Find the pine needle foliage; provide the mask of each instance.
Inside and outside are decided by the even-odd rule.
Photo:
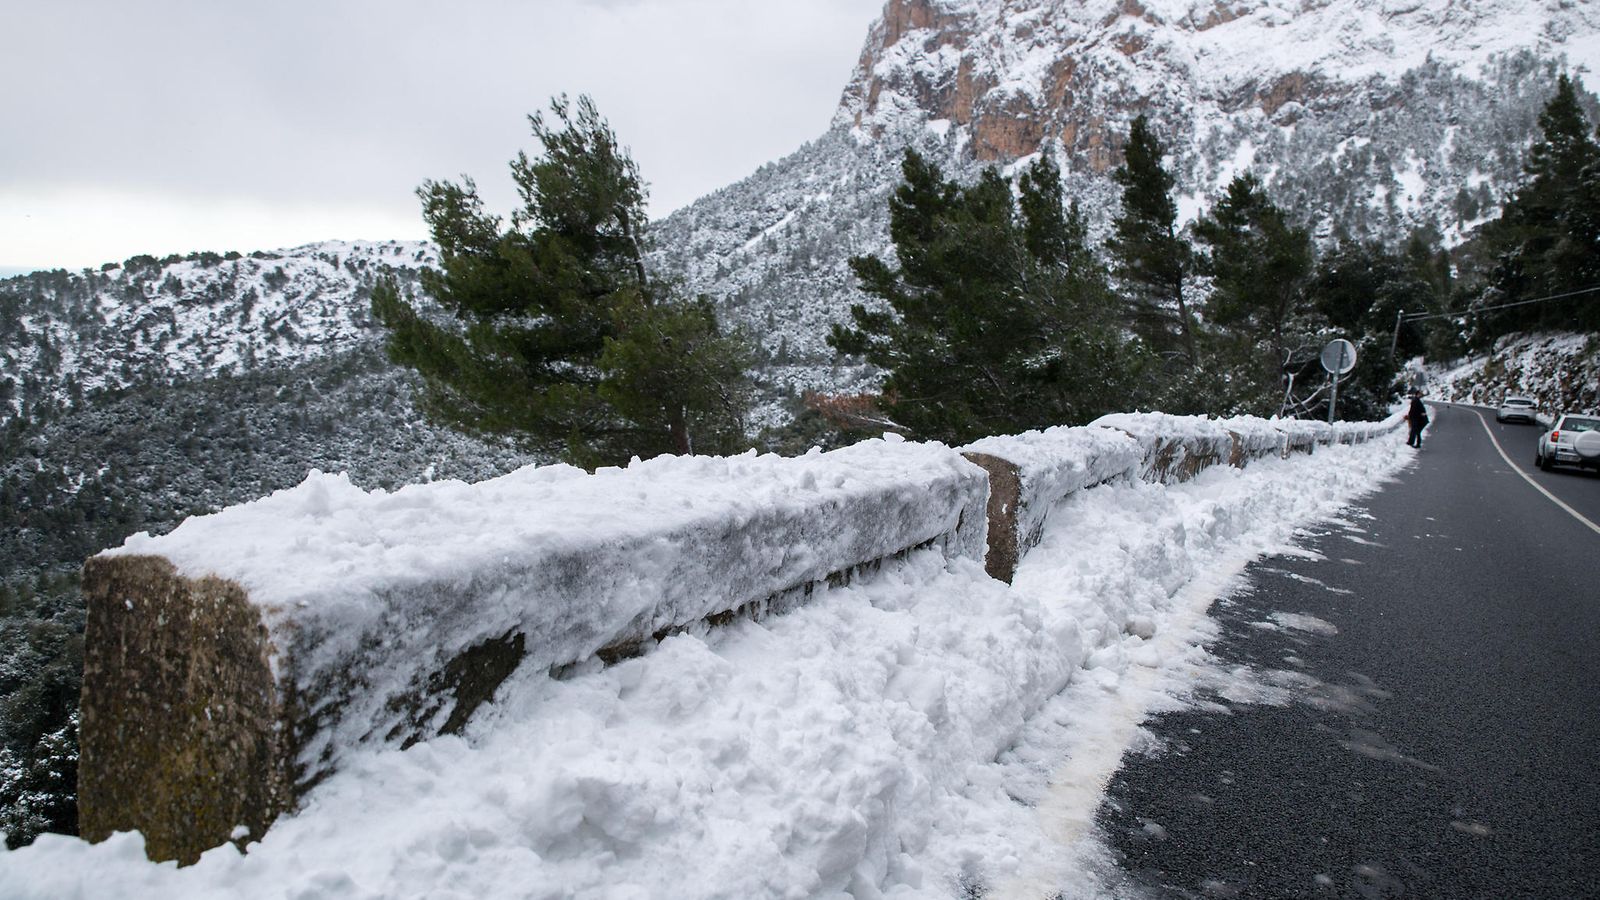
[[[1087,245],[1085,220],[1078,208],[1064,206],[1060,173],[1047,153],[1020,175],[1014,194],[1012,183],[991,168],[965,187],[945,177],[937,165],[910,149],[902,160],[903,181],[890,200],[890,234],[895,249],[894,261],[876,256],[855,257],[850,264],[864,291],[881,302],[853,307],[851,326],[835,326],[828,342],[841,352],[862,356],[887,372],[884,395],[893,420],[916,437],[962,443],[986,435],[1085,422],[1109,410],[1131,408],[1145,354],[1117,325],[1105,273]]]
[[[1220,200],[1194,225],[1195,236],[1206,251],[1197,258],[1197,270],[1211,278],[1211,292],[1205,307],[1215,359],[1236,373],[1235,409],[1268,415],[1278,409],[1278,386],[1291,351],[1309,342],[1316,327],[1306,290],[1316,261],[1308,230],[1290,225],[1284,212],[1270,200],[1259,178],[1248,172],[1233,179]]]
[[[1555,93],[1539,115],[1540,136],[1529,149],[1524,183],[1505,205],[1499,218],[1485,227],[1483,237],[1494,259],[1487,289],[1474,305],[1488,307],[1552,296],[1600,285],[1600,149],[1579,99],[1582,85],[1564,73],[1558,79]],[[1484,343],[1510,331],[1546,328],[1600,330],[1600,293],[1589,293],[1557,301],[1534,303],[1473,317],[1474,337]]]
[[[1123,191],[1121,211],[1113,223],[1113,232],[1107,243],[1113,273],[1126,300],[1126,320],[1155,352],[1193,368],[1200,363],[1199,341],[1185,290],[1193,273],[1192,250],[1177,228],[1177,207],[1173,195],[1175,179],[1162,163],[1166,150],[1152,130],[1146,117],[1141,114],[1132,121],[1122,164],[1111,175]]]
[[[588,97],[552,99],[550,113],[528,117],[542,155],[519,154],[509,167],[521,202],[506,224],[486,210],[473,181],[426,181],[418,190],[423,216],[441,253],[441,269],[423,272],[422,288],[448,316],[433,315],[388,279],[373,289],[372,310],[388,330],[387,351],[394,361],[419,371],[427,385],[424,406],[432,417],[468,432],[509,436],[529,449],[590,467],[667,453],[730,452],[744,447],[746,343],[721,329],[709,300],[686,298],[678,287],[650,276],[644,260],[646,188],[636,165]]]

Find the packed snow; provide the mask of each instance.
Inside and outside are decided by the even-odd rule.
[[[1253,558],[1292,547],[1297,529],[1330,517],[1398,471],[1409,457],[1390,434],[1365,444],[1322,447],[1313,455],[1260,459],[1242,470],[1217,465],[1176,486],[1125,479],[1076,493],[1062,503],[1010,587],[986,577],[978,560],[927,549],[850,586],[825,589],[792,613],[669,637],[650,653],[606,667],[590,662],[556,680],[543,667],[523,666],[459,736],[359,752],[244,855],[230,845],[207,852],[192,868],[146,862],[138,834],[119,834],[97,846],[55,835],[0,857],[0,895],[18,898],[129,897],[375,898],[380,897],[958,897],[977,889],[993,896],[1100,896],[1103,853],[1090,825],[1103,785],[1146,714],[1192,675],[1208,608]]]
[[[365,492],[344,476],[313,472],[302,485],[207,516],[193,517],[166,535],[137,534],[104,555],[164,555],[187,577],[221,576],[244,586],[281,655],[289,654],[299,694],[338,712],[337,725],[320,729],[301,754],[307,767],[334,760],[353,744],[389,732],[405,715],[397,699],[417,690],[466,648],[515,632],[526,638],[526,667],[543,670],[588,659],[598,651],[757,602],[930,542],[941,552],[983,558],[987,481],[982,472],[942,444],[908,442],[895,436],[793,458],[751,452],[735,457],[662,457],[590,474],[571,466],[531,466],[475,485],[452,481]]]

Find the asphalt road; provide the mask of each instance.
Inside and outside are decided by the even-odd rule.
[[[1160,715],[1147,724],[1160,741],[1152,753],[1128,754],[1098,814],[1131,892],[1157,897],[1600,897],[1600,535],[1542,495],[1509,468],[1488,437],[1492,431],[1516,465],[1578,512],[1600,523],[1600,478],[1591,473],[1537,472],[1532,466],[1537,426],[1496,425],[1492,413],[1436,405],[1424,446],[1411,466],[1342,524],[1304,540],[1321,558],[1270,558],[1252,567],[1250,589],[1216,606],[1223,633],[1211,648],[1226,669],[1247,666],[1255,683],[1278,687],[1280,705],[1246,700],[1229,678],[1208,690],[1212,706]]]
[[[1548,472],[1541,472],[1534,463],[1537,442],[1546,429],[1543,425],[1501,424],[1495,422],[1495,410],[1462,406],[1446,408],[1479,414],[1517,468],[1531,476],[1534,480],[1591,521],[1600,525],[1600,476],[1593,470],[1582,470],[1570,467],[1557,467]]]

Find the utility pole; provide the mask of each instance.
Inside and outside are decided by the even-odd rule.
[[[1405,315],[1404,310],[1399,310],[1397,314],[1391,345],[1390,354],[1390,361],[1393,362],[1396,356],[1399,331]]]

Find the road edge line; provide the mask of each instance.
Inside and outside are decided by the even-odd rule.
[[[1481,412],[1473,408],[1473,413],[1478,419],[1499,454],[1516,474],[1563,510],[1596,533],[1600,535],[1600,527],[1567,504],[1535,481],[1511,460],[1488,425]]]

